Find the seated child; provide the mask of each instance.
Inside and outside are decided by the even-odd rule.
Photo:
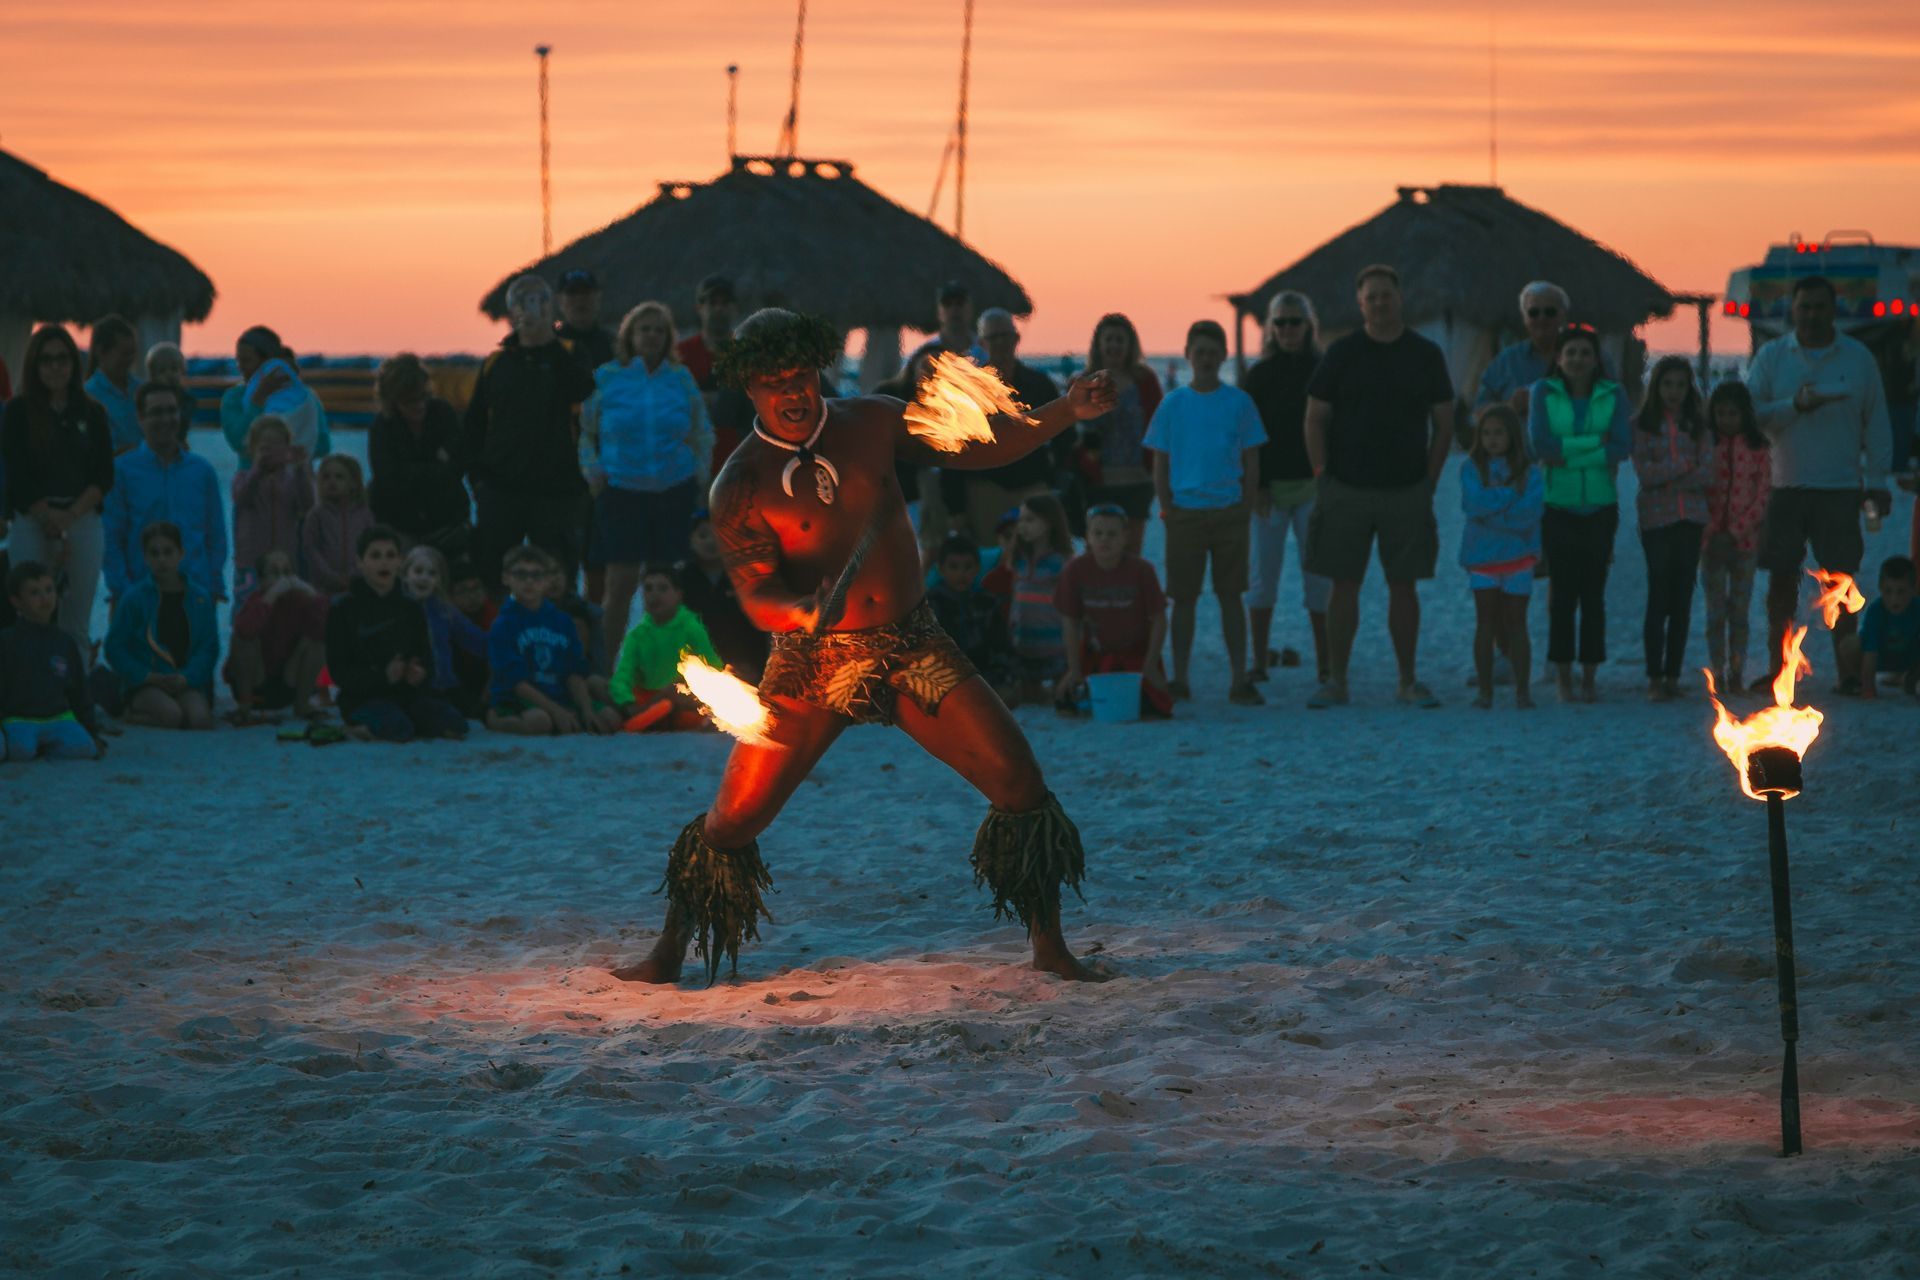
[[[218,655],[217,625],[212,594],[182,573],[183,537],[177,524],[157,520],[142,529],[141,547],[148,576],[128,588],[115,607],[105,645],[108,664],[118,677],[126,703],[125,719],[132,724],[161,728],[209,729],[215,726],[211,708]]]
[[[1895,555],[1883,560],[1878,581],[1880,596],[1865,608],[1857,633],[1840,641],[1839,660],[1843,675],[1850,669],[1857,670],[1860,696],[1874,699],[1879,678],[1897,683],[1909,695],[1920,691],[1920,608],[1914,607],[1916,588],[1916,564],[1909,557]]]
[[[1054,602],[1063,623],[1067,668],[1054,689],[1057,708],[1066,710],[1074,707],[1087,674],[1141,672],[1141,714],[1150,718],[1170,718],[1174,706],[1161,665],[1161,652],[1167,630],[1166,599],[1153,566],[1128,549],[1130,523],[1124,509],[1116,504],[1099,504],[1089,508],[1086,521],[1088,551],[1070,560],[1056,584]]]
[[[24,561],[6,573],[6,594],[17,619],[0,632],[0,730],[4,735],[4,760],[29,761],[43,754],[62,759],[96,759],[101,753],[84,662],[74,638],[54,623],[59,596],[53,571],[38,562]]]
[[[429,687],[433,657],[425,612],[398,585],[402,560],[400,535],[388,526],[374,525],[359,535],[357,569],[346,592],[333,601],[326,621],[326,652],[329,674],[338,691],[342,714],[356,738],[405,743],[414,738],[463,738],[468,730],[464,716]]]
[[[685,606],[701,619],[717,653],[724,660],[726,668],[750,683],[759,683],[771,646],[767,634],[753,625],[740,606],[735,588],[726,570],[708,512],[696,511],[689,536],[690,557],[676,566]]]
[[[614,706],[590,691],[585,649],[574,620],[546,596],[560,574],[559,561],[538,548],[524,545],[510,550],[503,560],[503,582],[509,593],[487,638],[492,675],[488,691],[487,727],[498,731],[530,735],[569,734],[584,730],[596,734],[618,733],[624,721]]]
[[[641,579],[643,615],[623,641],[610,686],[610,699],[619,709],[628,732],[656,730],[696,730],[710,727],[695,699],[677,689],[679,661],[690,652],[718,669],[725,666],[700,618],[684,605],[677,572],[663,565],[647,565]]]
[[[437,548],[424,543],[414,546],[405,559],[403,583],[407,594],[420,604],[426,616],[433,658],[428,687],[471,719],[480,717],[486,682],[486,633],[451,602],[444,585],[449,574],[445,557]],[[472,660],[466,663],[456,661],[456,653]]]
[[[940,546],[935,567],[937,578],[927,591],[927,601],[943,630],[955,641],[982,675],[1011,706],[1019,697],[1011,663],[1011,649],[1005,614],[999,601],[980,585],[980,553],[971,539],[962,533],[950,533]]]
[[[491,628],[498,611],[476,566],[469,560],[457,560],[450,566],[447,578],[447,590],[450,601],[463,615],[483,632]]]
[[[235,724],[254,724],[257,713],[290,707],[303,719],[319,719],[325,711],[316,700],[316,686],[326,662],[325,643],[328,600],[294,573],[292,555],[276,549],[259,558],[251,593],[233,616],[233,641],[225,671],[237,705]]]

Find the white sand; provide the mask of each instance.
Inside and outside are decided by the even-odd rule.
[[[1092,878],[1070,935],[1122,976],[1080,988],[1022,970],[1023,939],[990,921],[965,865],[982,802],[893,732],[846,736],[765,840],[779,920],[744,958],[738,983],[657,991],[611,982],[605,968],[646,948],[661,911],[654,889],[671,835],[708,799],[726,744],[698,737],[312,749],[229,728],[198,738],[130,732],[103,765],[0,769],[0,917],[9,963],[0,974],[0,1270],[32,1274],[478,1276],[657,1274],[1074,1275],[1915,1275],[1920,1255],[1914,774],[1920,707],[1835,700],[1824,637],[1811,645],[1828,720],[1791,810],[1807,1155],[1775,1158],[1778,1043],[1763,816],[1709,740],[1704,699],[1651,708],[1637,694],[1641,559],[1630,518],[1620,541],[1604,705],[1473,712],[1462,684],[1471,611],[1457,567],[1448,477],[1442,576],[1426,589],[1425,671],[1449,706],[1426,714],[1392,708],[1376,675],[1350,711],[1307,714],[1305,672],[1278,672],[1265,710],[1227,707],[1211,615],[1203,611],[1198,700],[1174,724],[1097,728],[1021,712],[1054,786],[1086,833]],[[1371,586],[1358,661],[1376,672],[1387,654],[1378,585]],[[1904,515],[1876,540],[1868,562],[1906,542]],[[1281,638],[1305,640],[1290,602]]]

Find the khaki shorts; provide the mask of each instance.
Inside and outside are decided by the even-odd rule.
[[[1167,595],[1178,600],[1198,597],[1211,558],[1213,586],[1216,595],[1238,595],[1247,590],[1250,536],[1249,514],[1245,506],[1237,504],[1232,507],[1208,510],[1173,507],[1166,512],[1166,539]]]
[[[1410,582],[1434,577],[1439,545],[1432,493],[1426,483],[1390,489],[1357,488],[1324,474],[1308,525],[1306,570],[1338,581],[1357,582],[1364,578],[1373,543],[1378,538],[1380,562],[1388,582]]]

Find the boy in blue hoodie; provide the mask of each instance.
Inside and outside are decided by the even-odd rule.
[[[219,648],[213,592],[183,572],[184,540],[180,527],[169,521],[154,521],[143,528],[139,544],[146,576],[131,584],[117,602],[105,645],[106,661],[120,681],[127,704],[127,722],[157,728],[213,729],[213,683]]]
[[[589,690],[586,654],[573,618],[547,598],[549,583],[559,565],[554,557],[536,547],[525,545],[509,550],[503,560],[503,583],[509,594],[488,634],[488,655],[492,674],[488,692],[487,726],[497,731],[537,736],[585,731],[597,734],[619,733],[623,722],[617,710]]]

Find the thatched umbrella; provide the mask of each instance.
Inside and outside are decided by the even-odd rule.
[[[978,308],[1001,306],[1021,316],[1031,312],[1029,295],[1003,269],[929,220],[904,208],[856,178],[852,163],[786,157],[734,157],[729,171],[706,183],[661,183],[657,196],[631,213],[502,279],[481,301],[481,310],[496,319],[505,315],[505,289],[513,277],[530,270],[555,281],[567,270],[590,269],[603,286],[603,315],[614,318],[645,299],[667,302],[683,326],[694,323],[694,291],[701,278],[716,272],[733,277],[743,309],[778,303],[819,314],[844,330],[933,330],[937,325],[935,297],[939,285],[953,279],[967,284]]]
[[[44,171],[0,150],[0,354],[17,373],[31,324],[38,322],[89,323],[107,313],[119,313],[134,323],[145,340],[177,339],[181,320],[203,320],[212,308],[216,293],[212,281],[183,255],[145,235],[105,205],[50,178]]]
[[[1392,265],[1401,276],[1408,324],[1443,341],[1463,391],[1470,387],[1500,336],[1518,330],[1517,294],[1530,281],[1545,278],[1566,289],[1572,300],[1572,318],[1591,324],[1604,334],[1623,338],[1649,319],[1666,317],[1674,310],[1674,295],[1624,256],[1490,186],[1446,185],[1430,188],[1400,187],[1395,203],[1338,236],[1247,292],[1229,295],[1239,320],[1260,319],[1275,292],[1297,289],[1313,299],[1324,331],[1337,334],[1361,325],[1353,279],[1359,268],[1375,262]]]

